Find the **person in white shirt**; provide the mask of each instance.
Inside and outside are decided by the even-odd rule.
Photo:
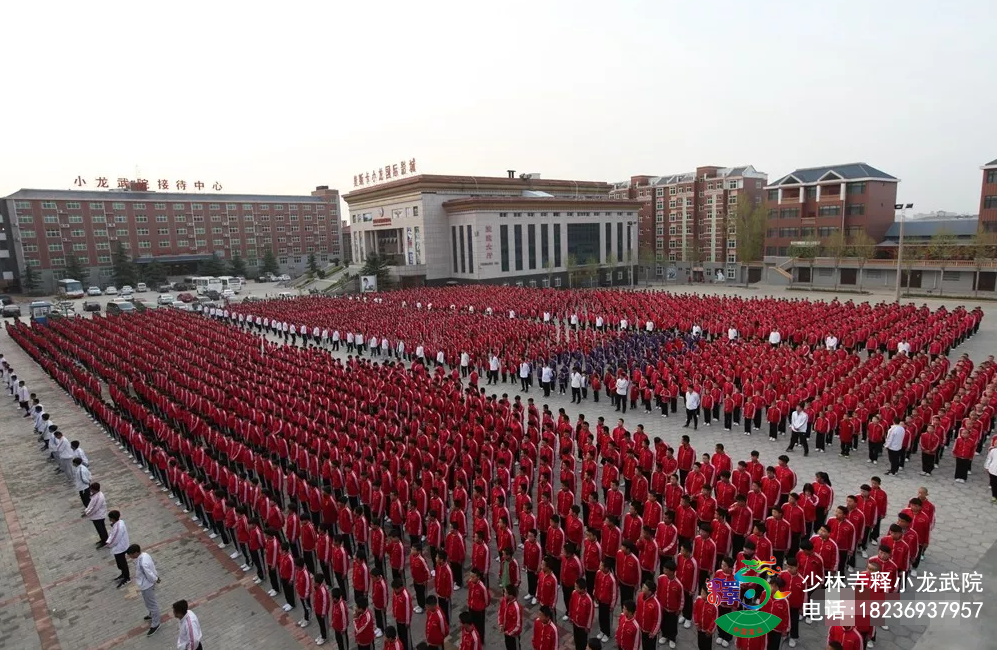
[[[380,354],[379,338],[375,335],[372,335],[368,341],[368,347],[370,350],[372,357],[377,356]]]
[[[699,412],[701,401],[701,396],[696,387],[692,386],[685,392],[685,404],[687,416],[686,422],[683,427],[687,429],[691,422],[695,431],[698,429]]]
[[[361,332],[357,332],[355,335],[355,341],[357,348],[357,355],[362,356],[365,348],[365,344],[366,340],[365,335]]]
[[[543,321],[545,324],[550,322],[551,318],[551,315],[549,311],[544,311],[543,314]]]
[[[909,358],[911,350],[911,346],[909,342],[905,341],[901,341],[898,345],[898,352],[907,355]]]
[[[460,357],[460,372],[462,377],[465,378],[469,376],[470,372],[470,356],[466,351],[462,351]]]
[[[24,411],[24,417],[30,417],[29,397],[30,393],[24,381],[20,380],[18,384],[17,393],[17,398],[20,406]]]
[[[570,377],[570,381],[572,397],[572,403],[576,403],[580,404],[581,402],[582,375],[576,367],[572,372]]]
[[[992,442],[990,448],[987,453],[984,467],[988,473],[992,499],[992,503],[997,504],[997,442]]]
[[[149,612],[150,626],[146,636],[152,636],[159,628],[161,623],[159,606],[156,596],[156,586],[160,581],[154,562],[149,554],[141,551],[141,547],[137,544],[132,544],[126,551],[128,557],[135,561],[135,568],[136,584],[142,596],[145,605]]]
[[[809,455],[809,451],[807,431],[808,421],[808,415],[804,410],[802,404],[798,404],[796,409],[792,414],[790,419],[791,435],[790,444],[785,451],[792,452],[797,444],[801,444],[803,448],[805,457]]]
[[[404,341],[400,340],[397,343],[395,352],[396,354],[396,358],[400,360],[407,360],[408,358],[406,355],[405,345]]]
[[[390,346],[387,337],[381,337],[381,355],[385,357],[390,356]]]
[[[528,393],[531,382],[531,367],[528,361],[524,359],[520,365],[519,374],[521,382],[521,391]]]
[[[179,623],[177,646],[177,650],[203,650],[201,643],[202,637],[202,633],[198,618],[193,612],[189,610],[189,603],[185,600],[180,600],[173,603],[172,608],[174,617]]]
[[[89,462],[88,458],[80,445],[79,441],[74,440],[69,444],[73,452],[73,460],[79,458],[85,466],[89,467]]]
[[[700,325],[696,324],[694,324],[692,328],[692,336],[695,337],[701,337],[702,335],[702,329]]]
[[[891,467],[888,475],[896,476],[902,467],[904,452],[904,443],[906,432],[905,427],[900,422],[899,418],[895,418],[894,423],[889,429],[887,433],[884,446],[886,448]]]
[[[544,392],[544,397],[549,397],[552,387],[554,376],[554,372],[548,361],[541,370],[541,386]]]
[[[774,346],[778,346],[781,342],[781,334],[777,329],[773,329],[770,333],[769,338],[769,343]]]
[[[335,329],[332,334],[332,351],[339,351],[340,347],[341,335],[338,329]]]
[[[623,317],[620,322],[620,330],[621,330],[625,331],[629,329],[629,323],[627,319]]]
[[[66,439],[61,431],[56,431],[53,449],[58,465],[54,471],[57,473],[62,472],[68,477],[72,478],[72,460],[74,456],[70,441]]]
[[[436,358],[436,365],[439,367],[443,367],[445,363],[445,352],[441,349],[437,351]]]
[[[646,320],[645,328],[646,332],[653,332],[654,328],[654,324],[653,321],[649,320],[647,322]]]
[[[836,350],[838,343],[838,338],[832,334],[828,334],[828,335],[825,339],[825,345],[828,350]]]
[[[509,313],[509,318],[511,319],[515,319],[516,315],[516,313],[514,310],[510,310]]]
[[[425,347],[421,344],[416,347],[415,354],[416,359],[425,364]]]
[[[96,545],[98,549],[106,546],[108,535],[105,523],[105,519],[107,515],[107,508],[105,496],[101,491],[101,487],[98,481],[90,484],[90,501],[85,507],[81,516],[90,519],[98,534],[99,539]]]
[[[355,338],[353,332],[348,332],[346,338],[346,349],[347,353],[353,353],[355,346]]]
[[[488,384],[497,384],[500,367],[500,360],[496,354],[492,353],[489,359],[489,363]]]
[[[732,341],[737,339],[739,335],[738,330],[733,326],[728,329],[727,337],[728,335],[728,340]]]
[[[595,322],[595,326],[597,330],[601,331],[604,327],[604,320],[601,316],[597,316]]]
[[[615,394],[616,402],[616,411],[626,413],[627,407],[627,402],[630,383],[629,379],[625,376],[622,375],[617,378]]]
[[[88,507],[90,500],[90,488],[92,476],[88,467],[84,465],[82,459],[78,457],[73,459],[74,471],[73,476],[75,487],[79,494],[84,508]]]
[[[570,324],[573,329],[577,332],[579,325],[579,319],[576,313],[572,313],[570,319]]]
[[[117,582],[116,589],[131,581],[128,563],[125,555],[130,545],[129,534],[125,523],[121,518],[119,510],[110,510],[108,514],[108,520],[112,523],[107,545],[114,557],[115,563],[120,572],[119,576],[116,578]]]

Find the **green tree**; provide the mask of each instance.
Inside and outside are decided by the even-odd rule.
[[[123,241],[118,240],[112,255],[112,279],[117,287],[128,285],[134,286],[136,283],[136,268],[129,255]]]
[[[39,280],[38,275],[33,266],[27,263],[21,275],[20,283],[23,292],[28,295],[32,295],[38,290],[39,284]]]
[[[791,245],[788,250],[788,256],[798,259],[808,261],[808,266],[810,273],[810,283],[813,287],[813,265],[819,251],[818,246],[814,245],[803,246]]]
[[[608,271],[609,283],[611,287],[614,286],[615,273],[620,261],[618,259],[615,253],[611,253],[607,256],[606,265]]]
[[[313,252],[308,255],[307,262],[309,272],[314,276],[317,276],[319,272],[317,258],[314,252]]]
[[[215,277],[225,275],[226,271],[226,265],[222,258],[217,253],[213,253],[211,257],[200,264],[200,271],[201,275]]]
[[[572,288],[575,274],[579,271],[579,261],[576,255],[572,254],[568,254],[566,261],[566,266],[568,281],[568,288]]]
[[[68,257],[64,272],[64,277],[70,279],[75,279],[80,281],[84,286],[88,284],[90,280],[90,272],[81,265],[79,257],[74,254],[70,253]]]
[[[656,257],[654,251],[649,248],[645,248],[639,251],[639,261],[640,267],[644,269],[646,285],[649,286],[656,262]]]
[[[260,269],[260,273],[264,275],[269,274],[279,274],[279,267],[277,259],[272,249],[270,249],[265,252]]]
[[[543,267],[547,274],[548,287],[553,287],[553,281],[554,269],[555,269],[553,257],[551,255],[547,260]]]
[[[863,291],[864,271],[867,261],[873,258],[876,252],[876,242],[863,230],[852,236],[849,246],[849,255],[859,260],[859,272],[858,287],[859,291]]]
[[[955,235],[945,227],[941,227],[933,234],[928,243],[926,250],[927,259],[938,260],[943,261],[952,259],[957,245],[957,241]]]
[[[143,275],[144,280],[147,284],[152,285],[153,289],[166,282],[167,278],[166,269],[158,259],[154,259],[143,267]]]
[[[229,265],[230,275],[241,277],[246,277],[247,271],[246,263],[238,252],[236,252],[230,261]]]
[[[389,288],[393,285],[387,257],[379,257],[376,253],[369,254],[365,263],[360,272],[360,276],[366,276],[373,275],[377,277],[377,287],[378,291],[383,291]]]
[[[734,216],[735,231],[728,235],[736,238],[737,259],[741,264],[762,261],[764,254],[764,247],[766,231],[766,212],[761,205],[755,206],[748,202],[739,203],[737,211]]]
[[[842,230],[838,229],[822,243],[822,248],[824,253],[834,259],[834,290],[838,290],[839,278],[840,260],[848,254],[848,243],[845,234]]]

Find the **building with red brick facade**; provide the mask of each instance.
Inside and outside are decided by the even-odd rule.
[[[880,242],[895,219],[894,206],[896,202],[898,179],[865,163],[844,164],[798,169],[780,178],[766,187],[765,205],[767,215],[765,253],[766,257],[787,257],[792,244],[817,244],[842,230],[848,237],[864,230],[875,242]]]
[[[997,159],[991,161],[982,167],[983,173],[979,215],[980,227],[987,232],[997,232]]]
[[[165,265],[171,275],[193,274],[198,263],[215,255],[228,260],[239,254],[252,272],[269,249],[274,252],[283,273],[302,273],[312,252],[321,264],[341,256],[339,192],[321,185],[310,195],[293,196],[205,193],[174,193],[133,190],[88,191],[23,189],[0,200],[0,209],[13,263],[13,281],[28,264],[37,270],[41,288],[51,290],[62,275],[68,256],[75,255],[92,276],[78,279],[85,284],[107,284],[112,274],[112,252],[120,241],[139,266],[156,260]]]
[[[662,176],[634,176],[628,181],[615,184],[611,194],[615,198],[629,198],[643,202],[639,217],[640,249],[639,255],[642,260],[654,255],[656,277],[683,280],[690,276],[696,279],[713,277],[719,271],[728,279],[738,278],[737,244],[735,214],[739,203],[761,204],[767,175],[748,165],[735,167],[702,166],[691,172]]]

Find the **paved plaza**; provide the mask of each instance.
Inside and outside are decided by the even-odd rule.
[[[80,517],[81,503],[71,484],[47,463],[29,423],[5,395],[0,407],[0,503],[4,515],[0,532],[0,649],[175,648],[176,622],[167,617],[158,635],[146,639],[145,609],[133,583],[116,590],[114,559],[107,550],[94,550],[95,533],[90,522]],[[159,603],[165,613],[174,599],[187,598],[202,622],[206,650],[245,648],[289,649],[312,646],[318,627],[297,628],[297,612],[283,613],[281,604],[252,583],[253,572],[246,573],[205,535],[97,425],[4,333],[0,333],[0,349],[70,439],[79,439],[90,459],[94,480],[101,482],[110,507],[121,511],[133,541],[151,553],[160,572]],[[921,565],[921,572],[982,573],[983,594],[921,594],[920,599],[983,601],[979,620],[940,620],[890,624],[888,631],[879,631],[876,647],[888,650],[993,648],[997,630],[997,506],[991,505],[981,456],[974,463],[974,472],[965,485],[953,483],[953,457],[948,453],[933,477],[923,479],[909,463],[906,475],[887,477],[884,463],[874,467],[866,463],[865,445],[847,461],[834,454],[791,454],[791,465],[799,475],[798,489],[820,469],[831,474],[838,506],[873,475],[881,475],[890,500],[888,523],[922,484],[938,509],[930,549]],[[649,434],[675,446],[687,432],[697,453],[712,452],[714,444],[721,441],[734,461],[746,459],[752,449],[760,450],[763,462],[773,463],[787,442],[770,442],[765,435],[744,436],[739,430],[724,432],[717,422],[694,432],[680,428],[685,420],[637,410],[625,414],[628,429],[642,423]],[[977,364],[997,348],[997,309],[983,302],[985,317],[979,333],[952,353],[953,360],[966,351]],[[563,407],[574,421],[580,410],[590,422],[603,415],[610,424],[618,417],[606,399],[577,408],[567,395],[544,400],[539,389],[529,393],[541,405],[548,402],[553,410]],[[824,650],[824,626],[801,626],[800,649]],[[504,647],[496,625],[496,605],[489,609],[486,645],[490,650]],[[697,288],[701,292],[721,291],[742,295],[765,295],[763,289]],[[695,648],[695,629],[679,631],[679,648]],[[423,640],[425,615],[415,614],[412,628],[415,641]],[[572,647],[571,632],[562,624],[561,646]],[[808,294],[775,289],[774,295],[800,299]],[[518,384],[499,384],[497,391],[518,395]],[[464,607],[466,590],[455,594],[454,612]],[[841,296],[875,302],[888,296]],[[935,308],[946,301],[915,299]],[[523,646],[530,642],[531,624],[525,626]]]

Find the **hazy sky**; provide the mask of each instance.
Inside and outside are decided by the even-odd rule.
[[[98,176],[158,179],[221,182],[226,192],[306,193],[321,183],[349,192],[355,172],[416,157],[422,173],[501,175],[509,168],[556,178],[617,181],[635,174],[671,174],[703,165],[753,164],[772,180],[799,167],[864,160],[902,179],[899,199],[916,203],[915,210],[978,211],[982,164],[997,157],[997,66],[992,54],[997,7],[995,0],[822,2],[518,1],[228,2],[16,2],[5,8],[3,134],[0,162],[0,194],[26,187],[68,188],[78,174],[92,182]]]

